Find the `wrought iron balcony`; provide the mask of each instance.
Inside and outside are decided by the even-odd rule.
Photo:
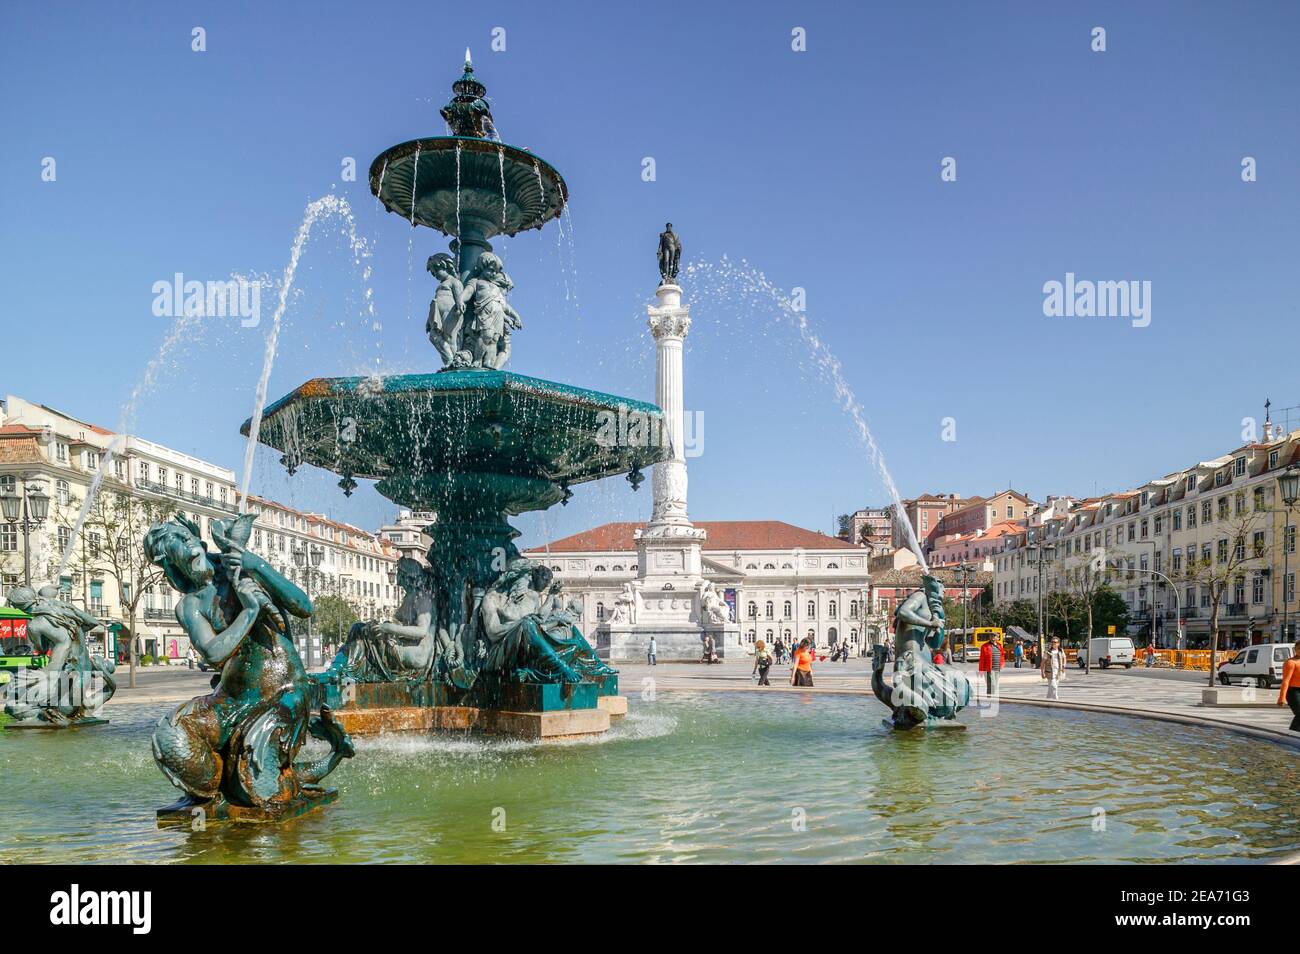
[[[201,505],[209,508],[221,510],[231,513],[237,513],[237,506],[232,502],[220,500],[207,495],[198,494],[179,489],[172,486],[151,481],[138,479],[133,483],[138,489]]]

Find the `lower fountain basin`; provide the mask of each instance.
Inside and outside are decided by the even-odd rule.
[[[504,371],[469,369],[426,374],[312,379],[265,409],[258,440],[281,451],[290,470],[306,462],[352,478],[377,479],[380,492],[400,505],[419,510],[486,511],[514,514],[545,508],[563,500],[569,486],[614,475],[639,471],[669,457],[670,449],[654,437],[664,433],[662,410],[653,404]],[[240,433],[249,434],[250,422],[245,421]]]
[[[169,707],[110,703],[111,724],[93,732],[13,734],[0,743],[1,816],[13,836],[0,846],[0,862],[346,862],[397,863],[860,862],[881,863],[1100,862],[1104,863],[1268,861],[1300,849],[1300,793],[1294,785],[1295,750],[1213,729],[1093,713],[1005,705],[990,719],[968,710],[960,716],[968,731],[901,733],[878,726],[885,709],[869,696],[763,694],[753,690],[733,693],[658,692],[653,702],[633,694],[629,714],[603,735],[561,744],[447,734],[358,737],[356,756],[328,779],[340,800],[285,827],[157,830],[153,811],[176,794],[153,764],[147,747],[150,728]],[[509,819],[509,844],[487,822],[500,807]]]

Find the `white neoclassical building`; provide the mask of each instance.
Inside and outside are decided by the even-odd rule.
[[[834,537],[775,520],[748,521],[701,521],[693,524],[707,534],[701,550],[701,574],[725,600],[740,626],[740,639],[747,650],[757,639],[797,641],[808,636],[825,650],[847,640],[852,645],[863,646],[869,594],[867,550]],[[615,521],[525,552],[528,557],[545,563],[570,592],[580,597],[584,605],[583,631],[588,634],[610,618],[639,575],[637,533],[645,524]],[[653,594],[646,599],[674,599],[671,591],[666,595]]]

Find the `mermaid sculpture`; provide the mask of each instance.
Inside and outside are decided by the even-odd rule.
[[[147,558],[160,567],[171,585],[183,595],[176,609],[177,618],[203,662],[220,671],[209,694],[190,700],[159,721],[153,734],[153,754],[164,775],[187,795],[180,803],[159,813],[160,819],[189,814],[199,805],[209,819],[266,820],[299,813],[336,797],[315,785],[354,753],[352,741],[324,705],[317,716],[310,715],[312,693],[307,674],[290,636],[290,617],[307,618],[313,610],[305,594],[257,555],[245,549],[255,515],[247,514],[228,521],[213,520],[210,533],[222,552],[210,554],[200,539],[198,527],[181,515],[151,528],[143,541]],[[329,755],[303,762],[293,761],[309,735],[330,744]]]
[[[892,710],[893,728],[903,729],[955,720],[957,713],[970,702],[970,686],[963,674],[953,669],[935,665],[929,657],[941,644],[944,636],[943,583],[933,576],[924,575],[921,587],[900,603],[895,612],[895,662],[892,685],[886,686],[883,679],[885,661],[883,644],[873,647],[872,689],[877,698]]]
[[[87,634],[102,625],[96,617],[57,597],[57,590],[50,586],[38,593],[26,586],[12,588],[9,594],[10,605],[31,615],[27,628],[28,637],[37,651],[48,653],[48,663],[44,668],[19,670],[6,688],[3,710],[22,727],[64,728],[88,724],[99,724],[105,721],[93,717],[114,693],[116,686],[114,676],[115,660],[90,655],[86,639]]]

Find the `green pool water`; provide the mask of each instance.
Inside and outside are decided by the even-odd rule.
[[[632,698],[630,715],[601,740],[548,746],[457,737],[360,738],[358,756],[330,777],[341,798],[319,812],[276,826],[214,826],[205,831],[157,830],[152,811],[177,797],[151,761],[148,732],[165,708],[109,707],[110,726],[75,733],[0,733],[0,862],[1050,862],[1261,861],[1300,848],[1300,758],[1287,748],[1207,729],[1087,713],[1005,705],[992,719],[966,711],[967,732],[894,733],[879,725],[884,709],[868,697],[673,692],[648,702]]]

